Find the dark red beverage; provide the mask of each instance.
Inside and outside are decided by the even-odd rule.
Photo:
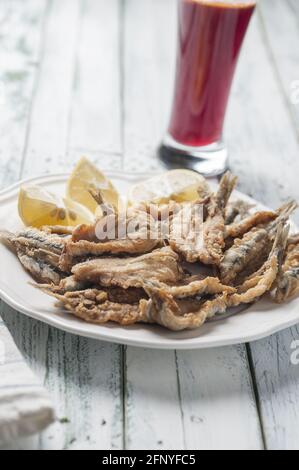
[[[224,119],[228,98],[239,53],[250,19],[255,7],[255,1],[246,1],[180,0],[179,21],[179,38],[177,64],[177,71],[174,102],[169,130],[170,136],[179,143],[187,146],[202,147],[221,140]]]

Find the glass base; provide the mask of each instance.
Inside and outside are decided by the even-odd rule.
[[[227,148],[224,145],[222,141],[218,142],[202,147],[185,146],[175,141],[170,135],[166,135],[159,149],[159,158],[167,168],[186,168],[194,170],[203,175],[209,177],[220,175],[227,170],[228,156]]]

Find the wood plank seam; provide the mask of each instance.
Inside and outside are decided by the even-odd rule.
[[[68,151],[70,150],[70,135],[72,119],[72,99],[73,99],[76,80],[77,69],[78,63],[78,46],[80,41],[82,29],[82,20],[84,13],[86,4],[85,0],[80,0],[79,22],[77,31],[75,52],[74,56],[73,69],[73,80],[70,99],[70,102],[68,118],[67,133],[67,138],[66,143]]]
[[[187,450],[187,445],[186,436],[185,425],[184,412],[182,404],[182,399],[181,388],[180,377],[178,361],[177,351],[175,350],[174,352],[176,369],[177,383],[178,394],[178,398],[181,416],[183,435],[184,450]]]
[[[248,366],[250,373],[251,380],[252,384],[252,389],[255,400],[256,406],[257,411],[260,424],[260,429],[262,442],[264,447],[264,450],[267,450],[267,445],[265,432],[260,401],[259,391],[257,382],[256,377],[253,359],[252,356],[251,348],[249,343],[248,343],[244,346],[246,346],[246,350]]]

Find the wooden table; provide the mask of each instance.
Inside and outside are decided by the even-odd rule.
[[[21,178],[39,174],[69,171],[80,155],[86,155],[104,169],[153,172],[161,168],[154,155],[168,120],[174,72],[176,22],[176,0],[2,0],[0,7],[0,94],[1,102],[0,125],[0,185],[5,187]],[[299,328],[295,327],[266,339],[254,343],[211,350],[183,352],[143,350],[90,340],[70,335],[18,314],[2,303],[1,313],[23,354],[49,390],[56,404],[59,421],[42,434],[13,444],[11,448],[61,449],[299,449],[299,368],[290,363],[291,342],[299,339]],[[226,122],[226,137],[230,151],[230,167],[239,177],[239,188],[273,208],[291,196],[299,199],[299,108],[292,88],[299,79],[299,2],[295,0],[261,0],[243,49]]]

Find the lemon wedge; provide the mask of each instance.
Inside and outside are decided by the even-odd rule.
[[[19,194],[18,206],[19,214],[23,222],[26,226],[30,226],[38,228],[45,225],[75,226],[79,224],[93,223],[94,217],[92,213],[82,205],[67,198],[60,198],[41,187],[36,185],[29,185],[21,188]]]
[[[129,204],[133,204],[143,202],[152,202],[158,204],[163,204],[167,203],[171,200],[178,202],[192,201],[205,196],[209,191],[209,186],[205,178],[194,171],[182,169],[178,169],[176,170],[172,170],[137,184],[130,189],[128,198]]]
[[[94,198],[91,196],[90,191],[96,192],[100,191],[103,202],[117,208],[121,205],[121,200],[119,195],[112,183],[97,167],[84,157],[82,157],[77,164],[70,177],[67,184],[67,197],[81,204],[87,208],[94,214],[98,208],[98,205]]]

